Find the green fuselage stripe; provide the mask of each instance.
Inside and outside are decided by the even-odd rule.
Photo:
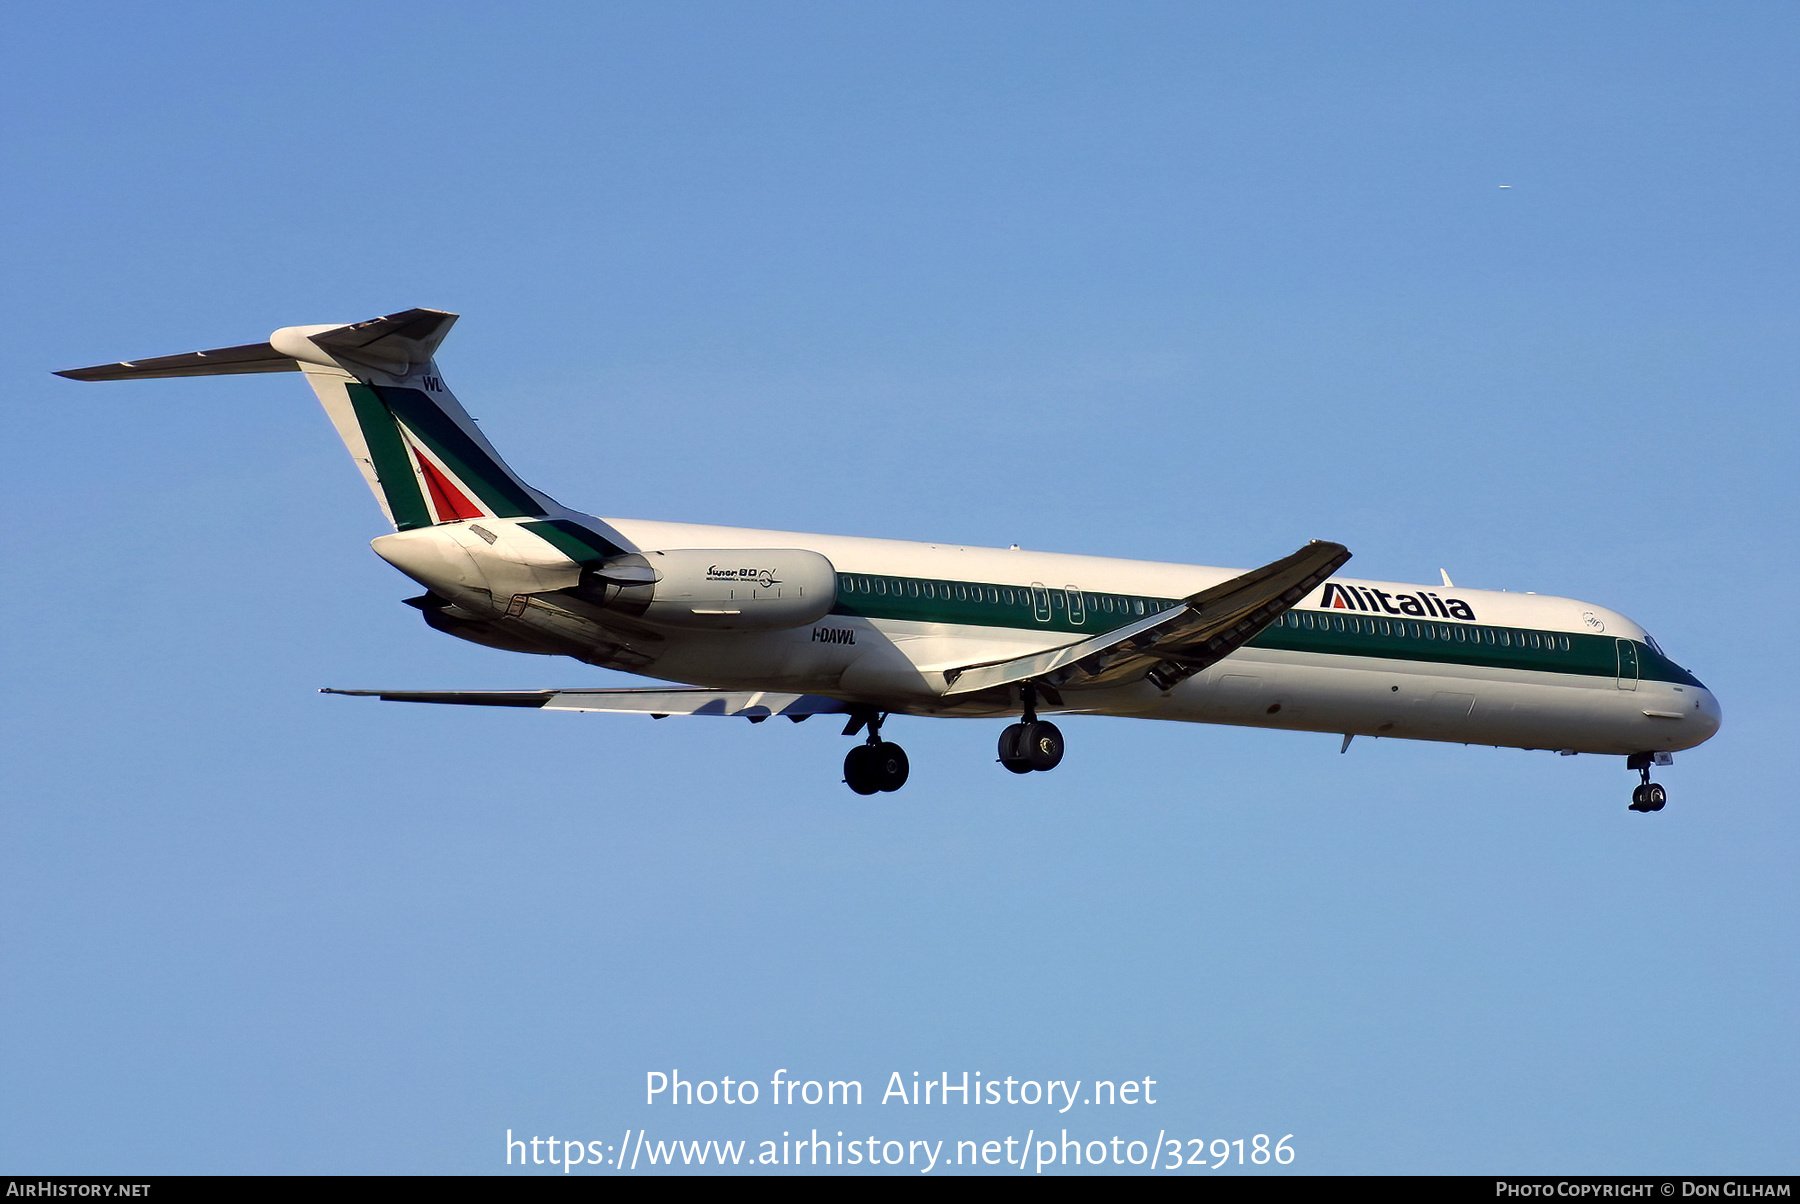
[[[1645,644],[1599,635],[1501,627],[1486,624],[1424,619],[1391,619],[1333,611],[1290,611],[1251,641],[1249,646],[1317,654],[1356,656],[1602,677],[1620,676],[1620,643],[1634,646],[1637,666],[1636,678],[1699,686],[1698,680]]]
[[[1333,611],[1291,611],[1248,642],[1248,647],[1327,655],[1350,656],[1603,677],[1619,676],[1620,643],[1634,647],[1640,679],[1700,686],[1694,677],[1647,645],[1606,636],[1503,627],[1452,620],[1396,619]],[[1040,591],[1014,586],[840,573],[834,614],[877,619],[1064,632],[1094,636],[1178,604],[1178,599],[1082,592],[1077,600],[1081,611],[1073,615],[1070,594],[1058,588]]]
[[[421,491],[411,458],[388,406],[372,388],[359,384],[347,384],[346,389],[396,529],[409,530],[433,525],[434,520]]]
[[[1032,589],[1021,587],[840,573],[836,613],[869,617],[963,625],[1008,627],[1097,634],[1175,604],[1176,600],[1108,595],[1083,594],[1083,599],[1111,598],[1114,609],[1097,606],[1091,612],[1084,609],[1079,622],[1072,620],[1064,590],[1043,590],[1044,597],[1034,601]],[[1041,600],[1044,620],[1037,619]]]
[[[570,520],[555,519],[521,524],[522,528],[544,539],[577,563],[585,566],[596,564],[623,553],[623,549],[587,527]]]

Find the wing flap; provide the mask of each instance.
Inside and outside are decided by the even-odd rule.
[[[1057,690],[1122,684],[1146,678],[1165,691],[1237,650],[1351,559],[1349,551],[1340,544],[1314,540],[1294,554],[1190,596],[1179,605],[1090,639],[1024,657],[945,671],[948,697],[1026,681],[1039,683]]]

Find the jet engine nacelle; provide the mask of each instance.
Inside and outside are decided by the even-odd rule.
[[[677,549],[626,554],[584,571],[576,593],[587,600],[655,626],[687,630],[746,631],[783,629],[810,625],[829,613],[836,601],[836,573],[833,564],[820,553],[799,549]]]

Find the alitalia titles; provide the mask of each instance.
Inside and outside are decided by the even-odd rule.
[[[1318,605],[1325,609],[1345,609],[1387,614],[1475,621],[1476,617],[1468,603],[1461,599],[1440,597],[1432,592],[1421,590],[1414,594],[1395,594],[1368,587],[1327,582]]]

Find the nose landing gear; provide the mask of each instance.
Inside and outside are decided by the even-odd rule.
[[[1036,689],[1028,684],[1022,688],[1023,722],[1008,725],[1001,733],[998,744],[998,760],[1009,771],[1019,774],[1054,769],[1060,762],[1064,752],[1063,736],[1053,723],[1036,719]]]
[[[1665,753],[1638,753],[1628,757],[1626,768],[1640,772],[1642,782],[1633,790],[1630,810],[1645,813],[1659,811],[1666,805],[1667,793],[1663,786],[1650,781],[1650,771],[1653,764],[1665,765],[1672,762],[1672,755]]]
[[[844,782],[858,795],[897,791],[904,785],[909,775],[909,762],[903,749],[899,745],[880,739],[880,727],[886,716],[874,711],[854,713],[843,734],[853,736],[866,725],[868,733],[865,743],[850,750],[844,761]]]

